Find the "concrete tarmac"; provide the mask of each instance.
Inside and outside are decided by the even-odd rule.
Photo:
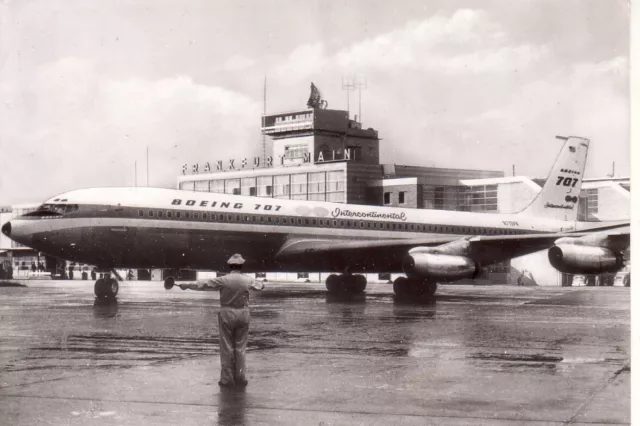
[[[0,423],[10,425],[54,424],[75,425],[243,425],[281,424],[292,425],[407,425],[630,424],[630,289],[440,285],[435,302],[418,304],[396,302],[390,284],[369,284],[365,295],[348,298],[329,297],[321,284],[269,284],[262,293],[254,294],[248,356],[248,387],[244,390],[221,390],[217,385],[219,370],[217,320],[218,292],[166,291],[160,282],[123,282],[116,303],[95,303],[92,282],[32,281],[25,287],[0,287]]]

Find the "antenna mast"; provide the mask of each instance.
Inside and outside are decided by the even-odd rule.
[[[265,74],[264,78],[263,93],[263,105],[262,128],[262,167],[266,166],[266,136],[264,132],[265,122],[266,110],[267,88],[267,78]]]
[[[348,117],[350,117],[350,92],[356,89],[357,88],[355,80],[355,78],[352,79],[352,81],[346,80],[346,82],[343,76],[342,83],[342,90],[346,90],[347,94],[347,107]]]
[[[146,150],[146,180],[147,188],[149,185],[149,148],[147,145]]]
[[[361,124],[363,122],[361,109],[362,105],[361,100],[362,102],[362,91],[363,89],[367,90],[367,81],[365,78],[364,82],[355,82],[355,79],[354,81],[358,89],[359,97],[359,105],[358,120]]]

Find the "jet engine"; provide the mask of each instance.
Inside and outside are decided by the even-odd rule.
[[[548,256],[550,262],[552,266],[561,272],[577,274],[596,274],[610,272],[615,272],[623,267],[623,261],[622,256],[607,248],[597,246],[565,244],[557,244],[549,249]]]
[[[405,256],[403,263],[403,269],[409,278],[420,278],[443,282],[454,281],[465,278],[474,278],[480,273],[481,269],[474,261],[465,256],[435,253],[416,252],[410,253]]]

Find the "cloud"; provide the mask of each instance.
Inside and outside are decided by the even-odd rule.
[[[255,60],[239,54],[234,54],[225,60],[220,67],[214,67],[214,71],[225,71],[230,72],[245,71],[256,65]]]
[[[495,72],[502,70],[524,69],[544,57],[547,49],[543,46],[536,46],[528,44],[512,44],[500,25],[492,21],[486,12],[477,10],[463,9],[455,12],[448,16],[437,15],[420,21],[409,22],[401,28],[366,39],[340,49],[333,55],[328,54],[324,43],[314,43],[302,45],[293,50],[277,68],[277,73],[279,77],[292,76],[302,79],[315,75],[324,70],[337,69],[353,73],[378,71],[399,72],[410,69],[432,72],[467,73]]]
[[[39,67],[29,88],[15,82],[4,82],[0,89],[10,106],[10,114],[3,123],[3,152],[11,152],[0,160],[0,167],[8,169],[15,182],[0,182],[1,193],[9,199],[33,201],[76,187],[111,185],[134,185],[133,165],[138,161],[139,183],[143,183],[146,146],[150,151],[151,184],[172,187],[183,163],[195,163],[207,159],[227,158],[231,147],[236,147],[238,157],[252,155],[250,139],[257,139],[260,105],[247,96],[224,88],[194,83],[190,77],[180,76],[155,80],[137,79],[118,80],[101,75],[92,63],[78,58],[68,57]],[[42,176],[48,184],[42,186],[42,179],[35,179],[31,165],[37,168],[37,176]],[[11,184],[20,181],[21,185]]]
[[[576,134],[593,138],[591,164],[588,173],[594,175],[603,174],[602,162],[609,168],[610,162],[595,159],[619,158],[623,163],[628,156],[628,59],[611,50],[609,58],[595,60],[587,55],[566,59],[567,42],[557,42],[564,37],[562,33],[532,42],[484,10],[461,9],[447,15],[441,14],[410,22],[396,29],[334,49],[328,42],[301,45],[279,61],[278,76],[293,85],[321,78],[329,84],[319,85],[332,108],[346,108],[345,95],[338,84],[345,75],[364,74],[368,82],[363,101],[366,123],[380,131],[383,160],[409,164],[424,164],[452,167],[510,170],[511,164],[518,163],[520,172],[541,177],[547,172],[546,155],[550,165],[556,153],[555,134]],[[574,28],[566,28],[568,38],[575,39]],[[604,148],[614,141],[614,149]],[[457,155],[463,150],[471,155]],[[355,101],[351,96],[351,113]]]
[[[324,44],[320,42],[309,44],[304,44],[297,47],[282,61],[277,61],[281,63],[275,67],[275,73],[278,79],[289,79],[293,78],[297,80],[303,80],[321,74],[324,69],[329,66],[330,59],[326,53]]]

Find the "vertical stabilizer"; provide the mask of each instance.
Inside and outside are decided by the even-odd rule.
[[[575,221],[577,217],[579,193],[580,194],[589,145],[589,140],[581,137],[561,137],[556,138],[563,140],[564,144],[542,189],[533,201],[523,210],[519,214],[551,219],[570,221]]]

